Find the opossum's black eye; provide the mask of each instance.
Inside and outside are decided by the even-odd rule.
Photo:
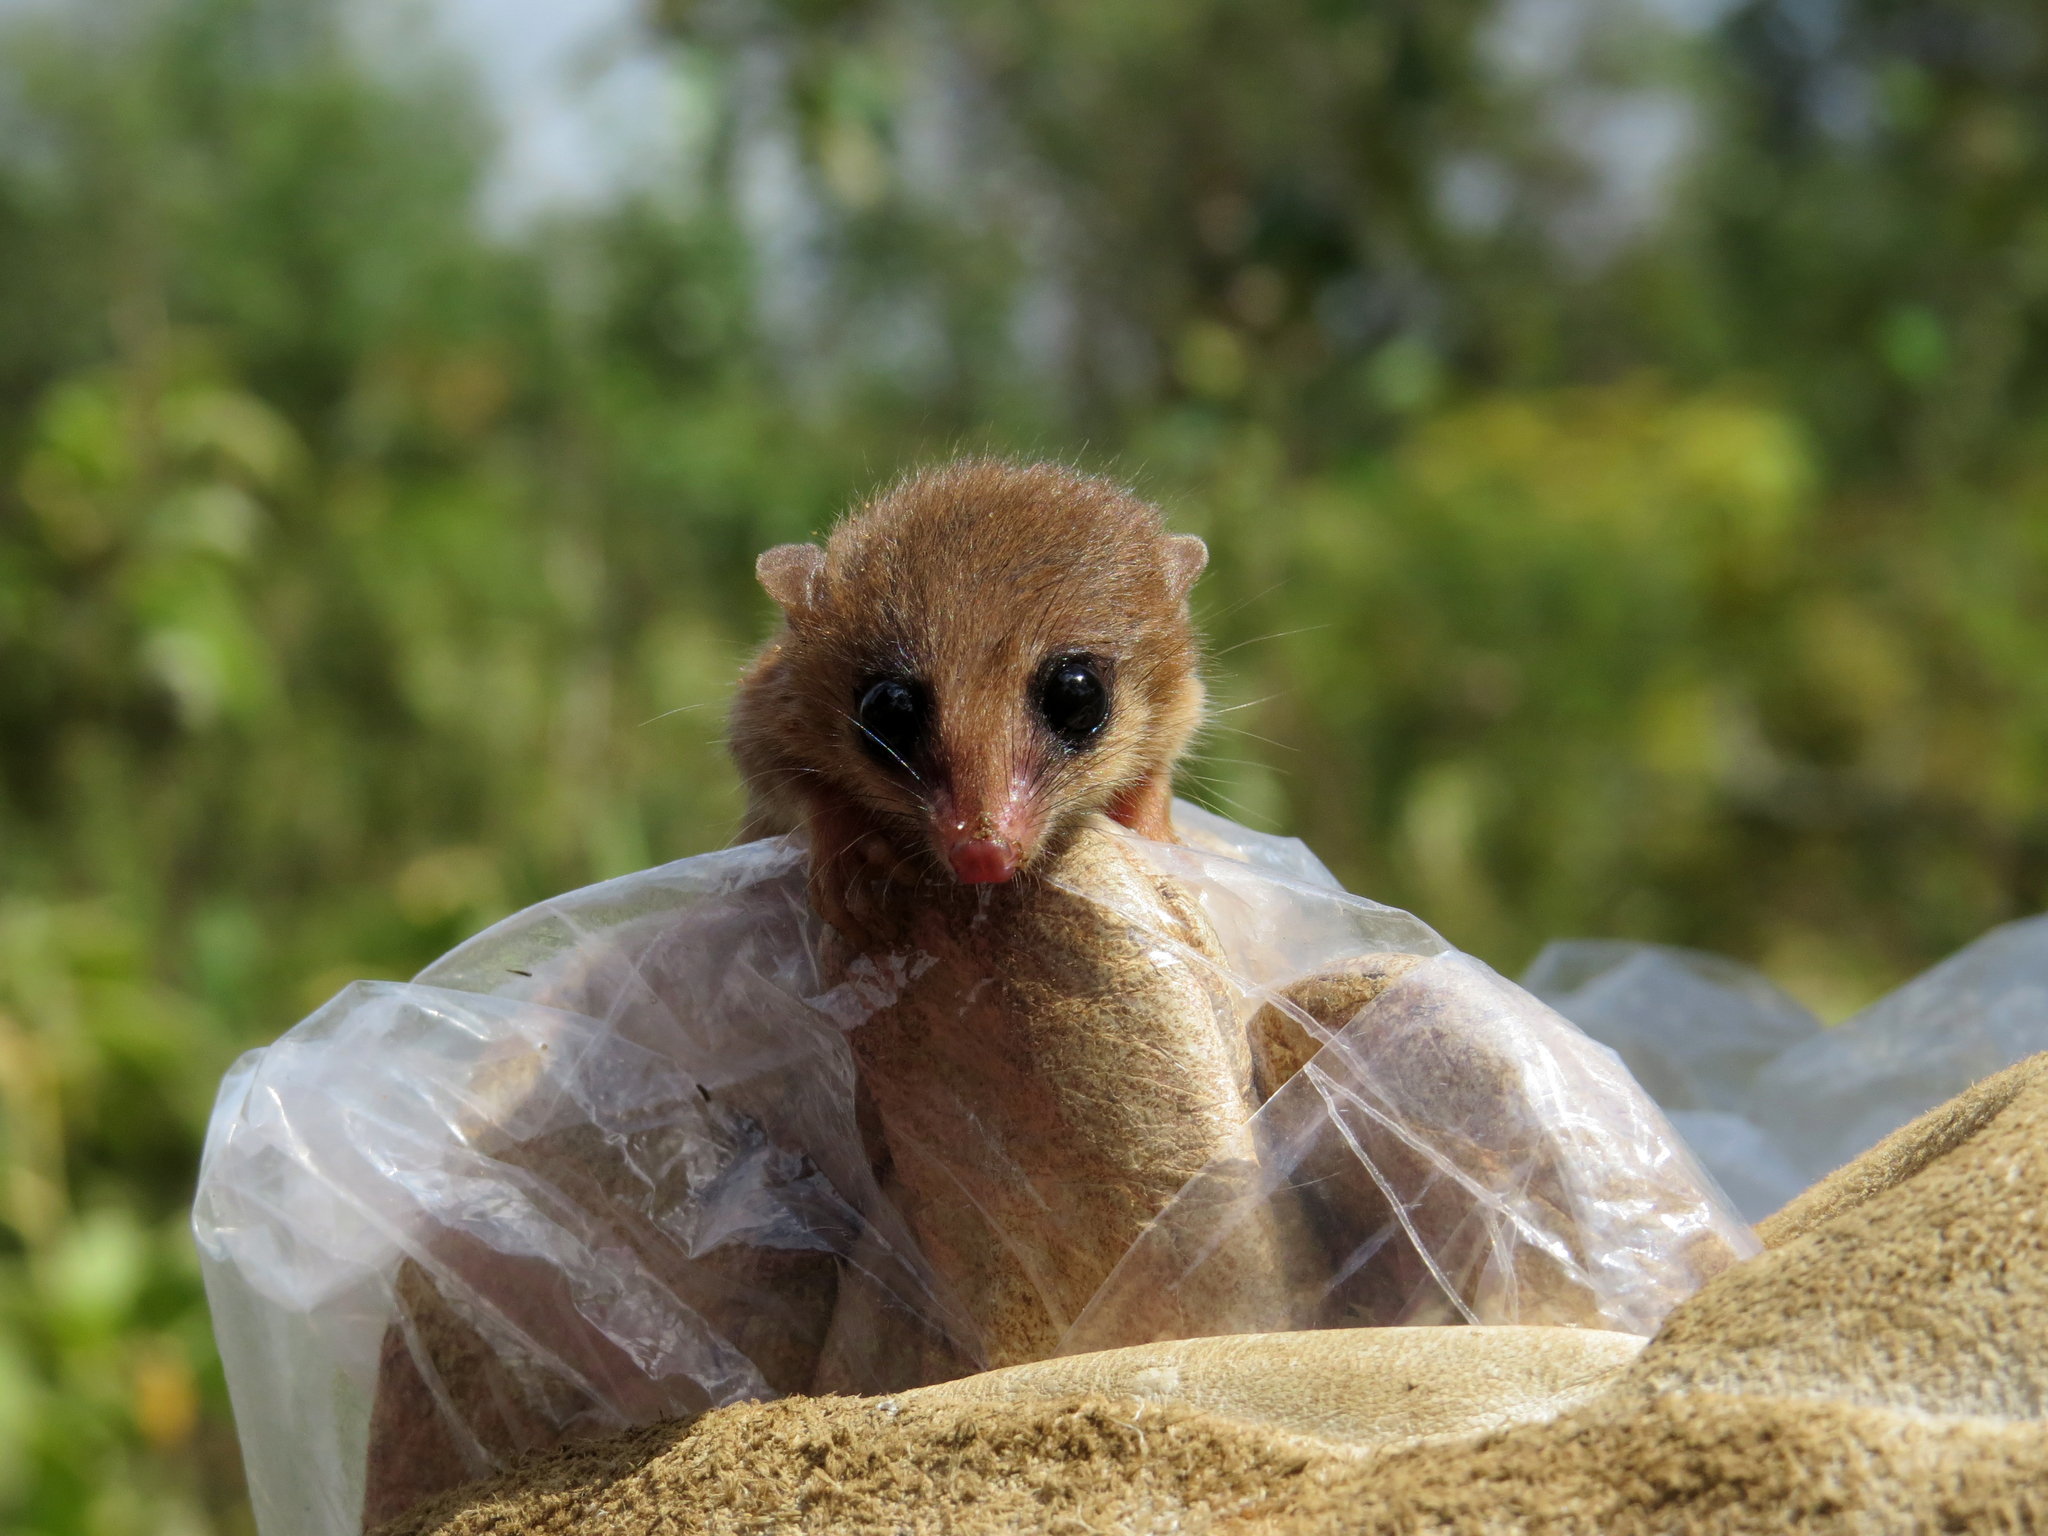
[[[883,678],[865,685],[855,710],[861,745],[868,754],[881,763],[908,769],[912,755],[921,747],[929,722],[928,698],[923,688],[911,679]]]
[[[1042,668],[1037,685],[1036,705],[1049,730],[1069,749],[1086,747],[1107,722],[1110,704],[1109,691],[1096,660],[1086,656],[1055,657]]]

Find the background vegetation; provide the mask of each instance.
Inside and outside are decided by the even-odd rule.
[[[1510,973],[1553,934],[1653,937],[1747,957],[1835,1016],[2048,893],[2048,22],[2029,0],[703,0],[650,11],[641,47],[671,80],[675,152],[628,197],[504,231],[475,214],[495,129],[457,70],[428,51],[380,56],[331,0],[70,0],[0,25],[0,1523],[98,1535],[246,1530],[235,1452],[183,1219],[212,1088],[226,1064],[355,976],[404,976],[483,922],[552,891],[725,842],[739,802],[716,740],[725,689],[767,617],[747,575],[759,547],[821,529],[849,499],[917,459],[963,446],[1061,454],[1134,480],[1215,550],[1203,585],[1220,721],[1190,789],[1233,815],[1305,835],[1354,889],[1408,907]]]

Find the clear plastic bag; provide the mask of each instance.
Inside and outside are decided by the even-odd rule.
[[[1102,831],[1054,865],[1049,890],[960,896],[853,957],[808,910],[801,847],[767,841],[576,891],[505,920],[405,984],[358,984],[228,1075],[208,1138],[194,1223],[264,1536],[351,1532],[543,1445],[792,1390],[887,1392],[1019,1359],[1193,1334],[1405,1322],[1560,1322],[1649,1333],[1672,1305],[1756,1242],[1615,1056],[1405,914],[1344,894],[1306,849],[1177,806],[1178,848]]]

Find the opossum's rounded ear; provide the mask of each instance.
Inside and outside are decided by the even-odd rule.
[[[1176,599],[1185,598],[1208,562],[1208,553],[1205,543],[1199,538],[1191,535],[1171,536],[1167,541],[1167,570],[1170,590]]]
[[[756,575],[764,589],[787,614],[794,615],[807,611],[815,601],[817,580],[823,568],[825,553],[819,546],[805,543],[793,543],[774,547],[761,554],[756,561]]]

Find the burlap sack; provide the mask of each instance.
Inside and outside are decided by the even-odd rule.
[[[2048,1057],[2033,1057],[1908,1126],[1765,1223],[1769,1251],[1731,1269],[1677,1309],[1650,1344],[1592,1330],[1399,1328],[1171,1343],[1030,1365],[882,1399],[801,1399],[731,1408],[563,1453],[418,1508],[385,1536],[799,1530],[840,1533],[1125,1530],[1724,1532],[2039,1529],[2048,1522]]]

